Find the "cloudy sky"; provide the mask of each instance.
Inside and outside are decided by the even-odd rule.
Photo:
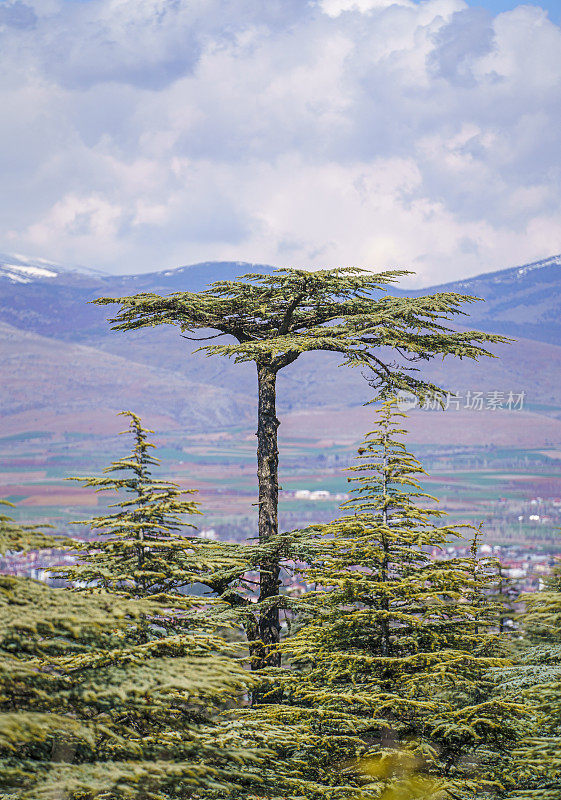
[[[355,265],[374,268],[400,266],[416,270],[421,285],[532,261],[561,251],[561,0],[524,4],[502,0],[107,0],[0,0],[0,152],[3,163],[0,202],[0,249],[115,272],[147,271],[205,260],[239,260],[308,267]]]

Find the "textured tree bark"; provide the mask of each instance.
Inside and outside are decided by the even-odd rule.
[[[279,424],[276,414],[276,369],[270,364],[257,363],[258,385],[257,473],[259,489],[259,515],[258,519],[259,541],[262,546],[273,541],[278,532],[278,454],[277,431]],[[253,662],[253,669],[259,669],[269,666],[280,666],[280,654],[275,650],[280,640],[280,623],[278,606],[275,604],[270,608],[261,612],[259,620],[259,638],[261,642]],[[280,583],[280,569],[278,556],[273,546],[270,553],[262,560],[260,567],[260,591],[259,600],[264,601],[278,595]]]

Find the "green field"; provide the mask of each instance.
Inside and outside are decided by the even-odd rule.
[[[424,491],[440,499],[439,508],[449,513],[451,523],[483,523],[489,542],[518,541],[557,548],[557,529],[561,527],[561,505],[554,504],[561,496],[561,455],[558,450],[495,447],[423,446],[412,447],[429,474],[422,480]],[[0,439],[0,496],[17,504],[14,514],[21,521],[51,523],[62,531],[78,532],[70,522],[101,512],[114,498],[96,494],[67,479],[75,475],[100,474],[104,466],[127,451],[127,437],[99,437],[68,434],[56,437],[43,431]],[[254,535],[256,515],[255,438],[246,431],[230,431],[217,437],[186,436],[173,432],[156,439],[162,464],[161,474],[187,488],[198,489],[204,517],[197,520],[199,527],[214,528],[221,537],[240,538]],[[282,489],[279,508],[281,524],[288,528],[327,521],[337,515],[341,501],[332,497],[349,492],[346,467],[353,462],[354,448],[337,445],[325,447],[310,439],[281,440],[280,481]],[[326,490],[333,496],[323,500],[296,499],[293,494],[297,489]],[[538,509],[540,521],[528,519]]]

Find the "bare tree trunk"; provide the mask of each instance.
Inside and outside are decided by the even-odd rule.
[[[277,433],[279,422],[276,415],[276,370],[269,364],[258,364],[258,403],[257,458],[258,466],[257,473],[259,489],[259,516],[258,527],[260,544],[265,545],[275,539],[278,532],[278,456]],[[268,666],[280,666],[280,654],[275,650],[280,640],[280,627],[279,610],[276,604],[269,609],[261,612],[259,622],[259,638],[262,643],[252,665],[255,670]],[[278,554],[272,546],[270,553],[262,560],[260,567],[260,591],[259,600],[264,601],[278,595],[280,583],[280,570]]]

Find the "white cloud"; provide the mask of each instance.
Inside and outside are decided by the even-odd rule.
[[[561,116],[561,31],[537,7],[521,6],[496,18],[459,0],[324,0],[320,3],[289,0],[99,0],[74,4],[56,0],[4,0],[0,6],[0,145],[6,164],[0,208],[5,246],[56,259],[121,271],[158,268],[216,258],[311,266],[349,264],[374,267],[399,266],[416,268],[421,284],[539,258],[561,250],[559,123]]]
[[[323,12],[332,17],[338,17],[344,12],[357,10],[364,13],[377,9],[387,8],[393,5],[398,5],[414,7],[412,0],[322,0],[319,4]]]

